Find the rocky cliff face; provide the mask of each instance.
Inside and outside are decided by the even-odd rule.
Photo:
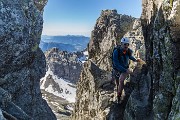
[[[179,29],[180,21],[179,17],[180,13],[180,0],[143,0],[143,10],[142,17],[143,33],[145,38],[146,50],[146,57],[147,63],[149,67],[149,71],[151,76],[152,85],[151,86],[152,97],[150,101],[151,103],[154,114],[154,119],[180,119],[179,99],[180,78],[179,80],[180,71],[179,73],[180,63],[180,53],[179,55],[180,47],[180,38],[179,34],[180,28]]]
[[[80,60],[81,56],[83,56],[83,52],[71,53],[66,52],[68,51],[61,51],[57,48],[53,48],[45,52],[45,53],[47,64],[47,69],[50,68],[52,72],[60,78],[62,78],[68,80],[72,83],[76,83],[79,79],[81,70],[82,68],[82,64]]]
[[[22,120],[34,119],[35,120],[55,120],[56,118],[47,104],[45,100],[43,100],[41,95],[39,82],[41,77],[45,76],[45,68],[46,66],[45,57],[43,53],[38,46],[40,41],[40,37],[42,32],[42,27],[43,23],[42,12],[44,6],[47,0],[43,0],[39,1],[35,0],[28,0],[24,1],[20,0],[13,0],[9,1],[5,0],[1,0],[0,3],[0,49],[1,53],[0,58],[0,109],[2,112],[1,117],[2,119],[15,120],[15,119]]]
[[[96,24],[93,31],[92,32],[90,41],[88,47],[89,59],[90,59],[95,63],[102,69],[106,70],[110,70],[111,68],[111,61],[110,59],[112,48],[115,44],[119,42],[118,40],[131,28],[133,27],[133,22],[135,19],[135,18],[125,15],[118,14],[116,10],[106,10],[102,11],[100,16],[97,20]]]
[[[139,57],[140,58],[144,60],[145,60],[145,49],[144,38],[141,24],[141,20],[139,19],[135,19],[135,21],[134,21],[132,29],[127,32],[124,36],[124,37],[128,37],[130,39],[131,43],[129,47],[134,51],[134,54],[133,55],[137,58]]]

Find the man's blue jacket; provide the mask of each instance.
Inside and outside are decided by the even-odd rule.
[[[130,53],[131,54],[128,54],[127,50],[125,55],[123,52],[123,48],[119,47],[119,48],[115,49],[113,53],[113,62],[112,60],[113,64],[113,68],[117,70],[122,73],[125,73],[129,67],[129,59],[134,60],[132,61],[136,61],[136,60],[132,55],[133,51],[132,50],[128,48]],[[118,51],[120,52],[118,55]],[[116,49],[120,49],[118,50]]]

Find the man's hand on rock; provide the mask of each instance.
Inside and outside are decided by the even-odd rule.
[[[133,70],[132,72],[132,69],[127,69],[126,73],[131,74],[132,74]]]
[[[139,58],[137,58],[136,62],[141,62],[141,59]]]

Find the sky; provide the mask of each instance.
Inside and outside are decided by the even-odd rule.
[[[43,18],[44,18],[43,29],[42,35],[52,35],[50,36],[57,35],[83,35],[89,37],[90,37],[91,32],[94,28],[94,26],[102,10],[111,9],[109,10],[116,9],[118,13],[119,14],[123,14],[130,15],[134,17],[139,18],[141,14],[142,9],[141,4],[141,0],[48,0],[48,2],[44,9]]]

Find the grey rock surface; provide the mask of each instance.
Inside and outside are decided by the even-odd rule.
[[[130,43],[131,42],[129,47],[133,50],[133,54],[136,58],[140,58],[144,60],[145,60],[145,49],[144,38],[142,29],[141,20],[139,19],[135,19],[134,23],[133,24],[133,28],[127,32],[124,36],[124,37],[128,37],[130,39]]]
[[[3,115],[1,109],[0,110],[0,120],[6,120]]]
[[[84,63],[84,67],[81,73],[81,77],[79,81],[77,87],[77,91],[78,89],[76,96],[77,96],[74,113],[73,114],[73,119],[78,120],[76,119],[83,120],[87,119],[96,120],[102,120],[106,118],[106,114],[107,114],[106,108],[108,108],[110,102],[113,96],[113,88],[108,81],[109,79],[110,81],[110,76],[108,76],[107,72],[103,70],[98,68],[95,64],[90,61]],[[88,79],[87,77],[88,75]]]
[[[143,0],[143,11],[141,19],[142,19],[143,33],[145,37],[146,56],[146,60],[151,78],[152,83],[151,88],[152,96],[151,94],[152,99],[150,100],[152,109],[154,114],[153,119],[170,119],[168,120],[176,119],[180,119],[180,114],[178,110],[180,106],[177,101],[179,95],[178,90],[179,92],[179,83],[180,53],[179,55],[180,47],[180,38],[179,33],[180,27],[179,29],[180,22],[179,18],[180,10],[180,1],[178,0],[151,0]]]
[[[39,1],[28,0],[24,1],[20,0],[13,0],[9,1],[5,0],[1,0],[0,3],[0,52],[1,50],[0,59],[0,108],[4,111],[3,113],[4,117],[9,117],[5,115],[11,116],[19,120],[26,120],[30,119],[39,120],[55,120],[56,118],[51,110],[45,100],[42,99],[40,88],[40,78],[45,75],[45,71],[46,65],[44,53],[40,50],[39,46],[42,29],[43,22],[42,9],[47,1],[47,0],[40,1],[45,4],[42,4],[41,7],[37,7]]]
[[[47,68],[45,69],[49,69],[56,75],[60,78],[62,78],[68,80],[72,83],[77,83],[78,79],[79,81],[81,71],[82,69],[82,64],[80,60],[79,60],[83,55],[83,53],[81,52],[73,52],[69,53],[66,51],[62,51],[55,47],[45,52],[46,60],[47,64]]]

